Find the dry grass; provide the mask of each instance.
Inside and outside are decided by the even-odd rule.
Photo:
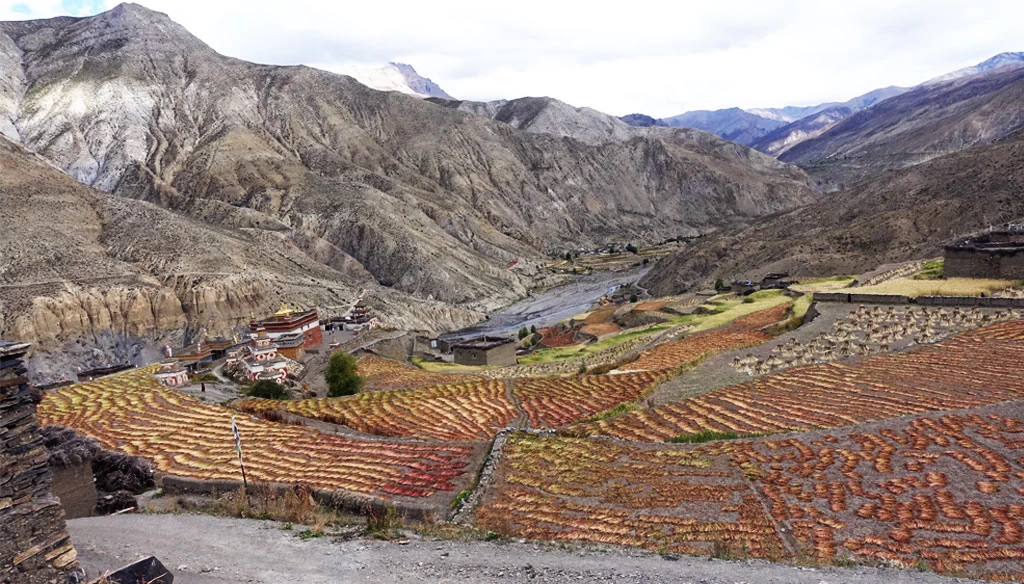
[[[802,281],[798,284],[790,286],[792,290],[805,293],[824,292],[829,292],[844,288],[854,281],[854,276],[837,276],[826,278]]]
[[[934,295],[941,296],[978,296],[982,294],[988,295],[1012,287],[1015,282],[1006,280],[960,278],[952,278],[940,280],[919,280],[911,278],[901,278],[871,286],[864,287],[850,288],[848,292],[863,294],[895,294],[913,297]]]

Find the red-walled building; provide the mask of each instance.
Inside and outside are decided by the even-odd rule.
[[[249,328],[251,334],[256,335],[259,328],[263,328],[267,337],[275,341],[281,337],[287,337],[298,334],[303,337],[302,347],[307,348],[314,347],[323,343],[323,337],[318,314],[316,310],[298,311],[290,308],[283,303],[281,307],[271,318],[258,322],[254,319],[250,321]]]

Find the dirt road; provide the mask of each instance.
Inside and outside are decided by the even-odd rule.
[[[872,568],[806,569],[755,561],[735,562],[683,556],[669,560],[653,554],[630,551],[566,551],[555,546],[531,543],[463,542],[414,540],[405,544],[368,540],[337,541],[327,537],[301,540],[295,531],[282,530],[279,523],[190,515],[164,515],[146,514],[76,519],[67,523],[82,563],[91,576],[149,555],[156,555],[174,574],[176,584],[294,583],[311,584],[360,583],[467,583],[494,584],[563,582],[644,584],[685,583],[872,584],[876,583],[915,584],[966,582],[910,570],[885,570]]]

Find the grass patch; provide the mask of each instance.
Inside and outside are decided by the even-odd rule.
[[[871,286],[852,288],[848,291],[857,294],[887,294],[902,295],[913,297],[934,295],[939,296],[979,296],[983,294],[987,295],[1013,287],[1014,281],[1003,280],[964,278],[951,278],[940,280],[925,280],[910,278],[901,278]]]
[[[582,344],[563,347],[541,349],[519,358],[519,364],[530,364],[551,362],[559,360],[585,356],[596,353],[615,346],[634,338],[652,335],[672,327],[668,324],[660,324],[645,329],[630,331],[611,336],[591,344]]]
[[[940,260],[927,262],[925,263],[922,270],[912,277],[913,279],[920,280],[938,280],[943,278],[944,261]]]
[[[848,276],[843,275],[802,281],[797,284],[790,286],[792,290],[805,293],[823,292],[832,291],[848,287],[856,278],[853,276]]]
[[[805,316],[813,301],[813,294],[805,294],[795,299],[793,306],[790,310],[793,318],[801,318]]]
[[[418,357],[413,357],[409,360],[413,365],[427,372],[440,373],[471,373],[483,371],[494,368],[494,366],[476,366],[428,360]]]
[[[704,430],[696,433],[686,434],[667,439],[666,442],[673,443],[684,443],[688,444],[703,443],[714,441],[720,441],[750,438],[766,435],[762,433],[739,433],[731,431],[719,432],[721,431]]]

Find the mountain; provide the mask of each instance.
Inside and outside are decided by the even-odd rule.
[[[647,132],[637,130],[613,116],[585,107],[579,108],[549,97],[525,97],[517,99],[486,102],[430,100],[436,104],[497,121],[527,132],[572,138],[591,145],[599,145],[611,142],[624,142],[636,136],[645,136]]]
[[[1008,66],[1019,65],[1024,62],[1024,52],[1005,52],[996,55],[976,65],[960,69],[944,75],[937,77],[925,82],[924,84],[931,84],[940,83],[991,71]]]
[[[354,77],[358,82],[368,87],[382,91],[395,91],[422,98],[437,98],[449,100],[454,99],[430,79],[420,76],[411,65],[396,62],[392,62],[385,66],[378,68],[355,65],[342,66],[334,72]]]
[[[638,113],[621,116],[619,119],[628,125],[636,127],[668,126],[664,122],[647,115]]]
[[[629,125],[641,127],[657,125],[694,128],[708,131],[728,140],[752,147],[766,153],[776,155],[805,139],[815,136],[832,124],[853,112],[857,112],[885,99],[906,92],[907,88],[887,87],[875,90],[842,103],[832,102],[809,106],[789,106],[781,108],[756,108],[750,109],[730,108],[710,111],[706,110],[695,110],[676,116],[659,120],[643,114],[633,114],[619,118]]]
[[[748,146],[777,128],[785,124],[783,120],[764,117],[738,108],[730,108],[714,111],[701,110],[691,111],[674,117],[664,118],[659,121],[670,127],[682,127],[699,129],[711,132],[725,139]]]
[[[1024,124],[1024,64],[999,67],[982,73],[938,83],[927,83],[849,116],[816,137],[793,146],[781,154],[779,159],[799,165],[810,173],[839,187],[852,184],[890,170],[918,164],[946,154],[1000,141],[1020,131]]]
[[[808,108],[801,108],[800,116],[791,122],[776,129],[750,144],[754,149],[779,157],[783,152],[804,141],[822,134],[838,122],[854,113],[870,107],[876,103],[906,92],[908,88],[896,87],[886,87],[854,98],[844,103],[830,104],[822,104]],[[753,110],[768,113],[775,111],[784,112],[788,110],[792,111],[798,108],[782,108],[782,110]]]
[[[162,342],[178,344],[204,326],[213,334],[227,334],[247,322],[252,312],[264,314],[285,302],[322,306],[347,305],[362,296],[390,325],[425,330],[470,324],[480,317],[478,313],[412,297],[380,286],[359,264],[334,249],[322,247],[317,255],[298,248],[285,231],[214,226],[149,204],[101,192],[73,180],[40,157],[0,137],[0,215],[5,229],[0,230],[0,247],[5,251],[0,266],[0,337],[23,339],[49,355],[44,359],[32,358],[32,368],[41,380],[74,374],[74,368],[97,357],[96,366],[113,360],[157,359]]]
[[[839,105],[826,108],[814,114],[799,119],[793,122],[780,127],[752,143],[751,147],[757,150],[774,156],[778,156],[795,145],[806,140],[817,136],[824,132],[840,121],[850,116],[853,112],[849,107]]]
[[[862,273],[881,264],[940,256],[944,245],[956,237],[1006,222],[1021,222],[1024,211],[1024,136],[1019,135],[1002,142],[945,155],[906,169],[890,172],[803,208],[740,227],[733,227],[701,238],[657,263],[640,283],[654,294],[671,294],[712,283],[718,276],[727,281],[738,278],[756,278],[773,271],[789,272],[793,276],[821,276]]]
[[[625,239],[639,242],[715,230],[739,220],[785,211],[818,198],[801,170],[700,131],[654,128],[640,132],[593,110],[564,112],[604,126],[616,139],[590,142],[547,132],[558,129],[557,104],[516,103],[494,120],[395,92],[377,92],[348,77],[309,68],[258,65],[220,55],[164,15],[131,3],[93,17],[0,23],[0,131],[80,182],[117,197],[120,205],[158,208],[212,233],[245,234],[242,240],[263,242],[257,255],[238,255],[239,271],[260,269],[261,257],[276,257],[267,247],[281,247],[279,258],[328,280],[416,295],[428,308],[434,299],[467,310],[491,310],[523,297],[543,274],[535,269],[550,255],[568,248]],[[146,271],[160,282],[195,271],[159,248],[150,254]],[[197,245],[174,239],[191,254],[204,255],[211,246],[235,258],[239,248],[196,234]],[[124,239],[151,237],[144,222],[128,222]],[[0,291],[21,284],[20,276],[9,271],[0,282]],[[512,258],[533,269],[522,272],[503,269]],[[185,313],[189,327],[201,326],[199,315]],[[268,283],[275,295],[286,296],[290,288]],[[31,244],[49,247],[47,230]],[[531,118],[527,132],[513,122]],[[412,312],[421,304],[403,295]],[[223,274],[237,273],[229,261]]]

